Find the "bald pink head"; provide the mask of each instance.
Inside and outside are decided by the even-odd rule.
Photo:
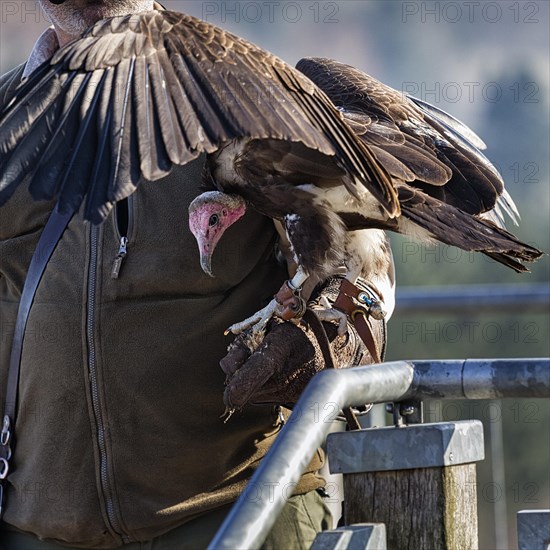
[[[192,201],[189,207],[189,226],[198,243],[201,266],[204,272],[213,277],[211,266],[211,260],[213,252],[222,236],[227,229],[246,213],[246,203],[240,196],[228,194],[217,191],[209,191],[200,195]]]

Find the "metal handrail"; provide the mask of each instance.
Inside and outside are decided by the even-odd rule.
[[[255,549],[260,547],[317,449],[323,442],[341,408],[371,402],[375,403],[394,402],[411,399],[439,398],[466,399],[486,399],[512,397],[550,397],[550,358],[534,359],[489,359],[434,361],[400,361],[350,369],[324,371],[316,375],[308,385],[295,407],[287,423],[208,547],[211,550]]]
[[[396,314],[415,314],[429,312],[444,314],[458,312],[462,314],[466,311],[478,313],[510,312],[511,308],[516,308],[520,311],[547,313],[550,306],[550,285],[547,281],[543,283],[515,284],[478,284],[431,286],[408,286],[396,288]]]

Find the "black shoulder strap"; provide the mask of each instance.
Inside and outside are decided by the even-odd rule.
[[[9,462],[13,449],[13,436],[15,425],[17,398],[21,359],[24,336],[28,318],[39,283],[50,259],[69,222],[74,215],[74,211],[62,214],[55,206],[42,232],[30,264],[20,300],[12,346],[6,390],[2,428],[0,434],[0,519],[4,509],[4,487],[9,469]]]

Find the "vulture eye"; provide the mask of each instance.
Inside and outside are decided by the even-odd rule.
[[[219,217],[218,214],[214,214],[210,216],[209,221],[209,226],[211,227],[217,225],[219,221]]]

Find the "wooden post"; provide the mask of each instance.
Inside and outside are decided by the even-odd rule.
[[[330,435],[327,444],[331,473],[344,473],[344,523],[348,525],[359,523],[385,523],[388,548],[414,550],[436,549],[455,550],[470,550],[478,546],[475,461],[483,459],[483,431],[480,421],[462,421],[458,422],[424,424],[346,432]]]

